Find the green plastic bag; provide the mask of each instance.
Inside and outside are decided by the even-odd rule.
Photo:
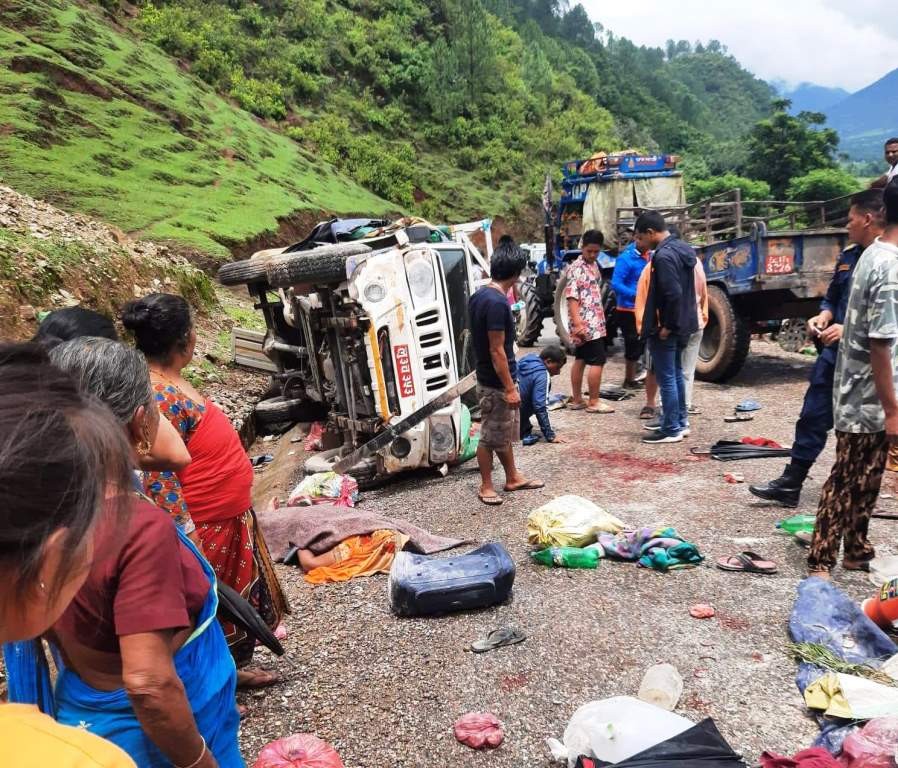
[[[480,436],[479,433],[472,436],[471,431],[472,420],[469,409],[462,403],[461,408],[460,430],[461,432],[461,445],[458,460],[459,465],[475,457],[479,443]]]

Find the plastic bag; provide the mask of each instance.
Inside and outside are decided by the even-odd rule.
[[[576,710],[564,732],[562,743],[555,739],[548,739],[547,744],[556,761],[567,761],[569,768],[573,768],[581,755],[615,763],[622,761],[693,727],[693,723],[687,719],[632,697],[621,696],[589,702]]]
[[[861,729],[848,736],[844,741],[842,754],[838,761],[846,768],[894,768],[898,762],[895,758],[898,753],[898,715],[872,719]]]
[[[262,749],[252,768],[345,768],[341,758],[331,745],[311,734],[294,734],[271,742]]]
[[[321,451],[323,447],[322,438],[324,430],[324,425],[320,422],[314,422],[311,426],[304,443],[304,449],[308,452]]]
[[[454,725],[454,735],[459,742],[474,749],[497,748],[504,740],[504,733],[500,723],[496,717],[490,713],[479,713],[469,713],[461,717]]]
[[[527,518],[528,540],[530,544],[542,547],[581,547],[595,542],[599,532],[617,533],[624,528],[624,523],[608,513],[586,498],[574,495],[563,495],[532,511]]]
[[[312,474],[306,477],[293,489],[288,498],[288,506],[295,506],[304,502],[308,504],[328,503],[337,506],[354,507],[359,497],[357,480],[348,475],[340,475],[331,471]]]

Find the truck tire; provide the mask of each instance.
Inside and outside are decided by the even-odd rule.
[[[267,261],[249,259],[223,264],[219,269],[217,275],[218,280],[222,285],[231,286],[263,282],[267,281]]]
[[[749,351],[750,343],[750,331],[748,323],[737,314],[727,293],[718,286],[710,285],[708,289],[709,307],[709,322],[704,330],[696,370],[697,377],[703,381],[721,382],[733,377],[741,370]]]
[[[564,290],[569,280],[566,269],[559,277],[555,288],[554,307],[554,318],[557,335],[562,346],[566,348],[569,353],[573,354],[574,349],[568,329],[569,325],[569,318],[566,300],[564,297]]]
[[[286,253],[272,258],[266,265],[268,282],[275,288],[286,288],[300,283],[329,284],[339,283],[346,279],[346,262],[349,257],[371,252],[371,247],[358,243],[341,244],[322,246],[311,250]]]
[[[517,321],[517,345],[527,347],[532,346],[536,343],[542,331],[543,319],[541,304],[535,287],[531,281],[523,281],[519,287],[520,293],[524,306]]]

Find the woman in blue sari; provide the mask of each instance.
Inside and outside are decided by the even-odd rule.
[[[56,719],[62,723],[76,725],[115,743],[130,755],[140,768],[244,768],[237,741],[239,718],[235,704],[236,670],[216,616],[217,604],[214,571],[167,514],[153,505],[135,488],[110,487],[105,495],[119,505],[126,498],[131,516],[124,526],[104,526],[98,530],[95,560],[86,582],[54,627],[52,641],[63,662],[55,689]],[[119,420],[134,449],[135,461],[149,453],[158,430],[159,418],[145,360],[137,350],[107,339],[83,338],[63,343],[51,351],[52,362],[75,378],[84,390],[100,398]]]

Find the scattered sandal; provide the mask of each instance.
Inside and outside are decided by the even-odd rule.
[[[777,573],[777,567],[775,563],[764,559],[756,553],[749,551],[745,551],[735,555],[722,557],[718,559],[716,564],[718,568],[725,571],[757,573],[758,574],[773,574]]]
[[[481,653],[522,642],[526,639],[525,635],[516,629],[511,627],[506,626],[492,631],[484,638],[474,641],[471,645],[471,650],[476,653]]]
[[[812,541],[813,535],[810,531],[799,531],[794,534],[794,539],[799,545],[809,547]]]
[[[521,484],[513,487],[507,485],[503,487],[506,492],[511,492],[533,490],[544,488],[546,484],[542,481],[534,480],[528,480]]]
[[[736,413],[733,415],[724,417],[724,421],[728,423],[744,422],[751,421],[755,418],[751,415],[746,413]]]

